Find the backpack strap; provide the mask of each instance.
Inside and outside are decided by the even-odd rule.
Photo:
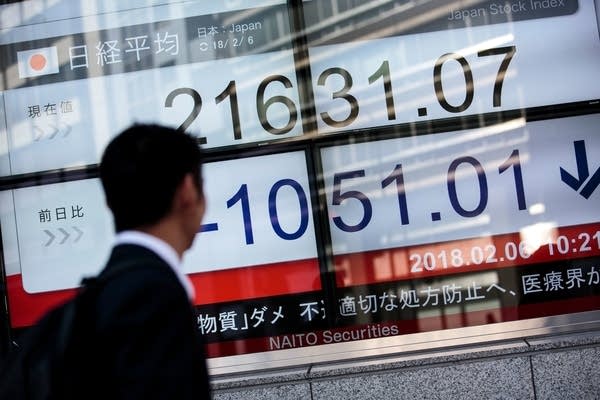
[[[107,271],[103,271],[95,276],[83,277],[81,281],[81,287],[88,289],[92,287],[96,287],[104,285],[104,284],[125,272],[138,269],[147,268],[147,266],[143,264],[140,264],[138,260],[131,260],[133,261],[124,262],[111,267],[111,269]]]
[[[136,260],[133,260],[112,266],[110,270],[102,272],[95,276],[86,277],[82,278],[80,287],[78,292],[74,298],[62,306],[61,317],[61,321],[58,328],[56,344],[57,352],[59,358],[63,356],[68,345],[73,339],[73,333],[75,329],[89,329],[91,326],[90,316],[88,312],[96,301],[103,288],[108,282],[121,275],[129,271],[146,268],[146,265],[140,263]]]

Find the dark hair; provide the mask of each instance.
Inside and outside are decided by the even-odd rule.
[[[182,131],[157,125],[135,124],[121,133],[112,140],[105,150],[100,163],[100,176],[108,206],[113,213],[116,231],[138,228],[156,223],[170,211],[176,189],[188,173],[192,173],[198,185],[199,192],[202,196],[201,170],[202,152],[195,139]]]

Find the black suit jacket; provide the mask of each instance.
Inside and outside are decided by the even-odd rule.
[[[101,277],[118,268],[119,272],[108,280],[100,292],[95,303],[95,338],[96,344],[90,352],[97,372],[93,373],[87,371],[77,378],[85,393],[79,393],[79,398],[118,399],[210,399],[210,391],[202,339],[197,329],[195,313],[185,290],[168,264],[152,251],[140,246],[127,244],[115,246]]]

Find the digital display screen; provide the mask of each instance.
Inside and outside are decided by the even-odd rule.
[[[198,136],[198,142],[206,148],[222,147],[298,136],[303,133],[299,115],[298,94],[286,5],[282,4],[245,11],[230,11],[59,36],[0,46],[0,52],[8,80],[4,93],[4,98],[9,149],[2,157],[10,159],[10,167],[0,172],[4,175],[25,173],[97,163],[104,147],[112,136],[136,121],[152,121],[186,129]],[[199,3],[173,8],[184,14],[205,11]],[[32,57],[43,57],[47,62],[41,71],[36,71],[30,66]],[[74,28],[84,21],[69,20]],[[9,163],[5,160],[0,160],[0,165]]]
[[[557,3],[551,7],[541,6],[542,2],[507,1],[501,4],[494,1],[475,2],[474,8],[462,9],[439,7],[430,12],[406,18],[397,6],[396,16],[390,4],[380,10],[369,2],[363,3],[364,13],[357,12],[332,24],[337,30],[324,30],[309,36],[309,50],[319,132],[325,133],[428,120],[588,100],[598,98],[598,86],[594,83],[600,60],[600,44],[593,2],[580,2],[576,0]],[[327,23],[327,18],[319,19],[318,2],[309,2],[306,10],[307,30]],[[387,16],[388,25],[382,25],[377,10]],[[376,14],[371,19],[365,13]],[[515,12],[502,12],[512,8]]]
[[[304,152],[291,152],[226,161],[207,163],[204,168],[206,197],[209,207],[199,234],[184,260],[184,270],[190,277],[197,291],[196,304],[203,304],[316,290],[320,289],[319,272],[309,184]],[[98,178],[22,188],[3,193],[3,203],[16,205],[14,213],[3,212],[0,219],[6,247],[17,242],[18,251],[13,260],[7,260],[8,296],[16,300],[10,302],[13,325],[31,325],[39,316],[39,310],[72,295],[73,289],[79,286],[82,277],[94,275],[103,267],[114,239],[112,217],[104,202],[104,196]],[[248,280],[260,282],[268,279],[268,284],[247,285]],[[263,173],[256,174],[265,164],[272,167]],[[35,302],[40,308],[30,306]]]
[[[547,121],[538,121],[527,124],[522,119],[477,129],[411,138],[390,139],[322,148],[323,167],[334,255],[362,253],[435,243],[449,242],[461,249],[458,239],[485,237],[487,241],[496,242],[508,234],[522,237],[505,249],[519,248],[517,259],[500,249],[494,249],[493,264],[529,260],[541,246],[553,241],[552,232],[561,227],[595,222],[600,216],[599,204],[590,200],[600,182],[600,172],[581,183],[577,164],[582,167],[583,160],[598,160],[597,127],[600,120],[598,114]],[[452,250],[435,255],[436,260],[423,260],[423,253],[408,254],[413,272],[422,272],[469,267],[480,269],[488,262],[480,260],[478,248],[467,253],[461,263],[449,259]]]
[[[73,296],[82,278],[101,271],[114,240],[114,230],[96,170],[101,155],[110,138],[134,122],[155,122],[187,130],[207,152],[203,172],[208,209],[192,248],[185,254],[184,267],[196,290],[197,324],[212,359],[287,353],[280,350],[407,336],[456,328],[496,326],[498,332],[514,329],[502,324],[600,310],[600,85],[600,14],[592,1],[476,1],[469,3],[450,1],[257,1],[216,2],[174,2],[154,6],[106,5],[73,9],[59,1],[28,22],[18,21],[0,29],[0,223],[10,331],[26,328],[53,306]],[[23,5],[11,3],[0,8],[6,15]],[[324,347],[331,360],[343,356]]]

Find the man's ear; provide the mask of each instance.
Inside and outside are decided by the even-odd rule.
[[[195,207],[197,203],[198,195],[198,190],[192,173],[185,174],[185,176],[176,191],[175,196],[175,205],[176,205],[184,209],[188,208],[191,206]]]

